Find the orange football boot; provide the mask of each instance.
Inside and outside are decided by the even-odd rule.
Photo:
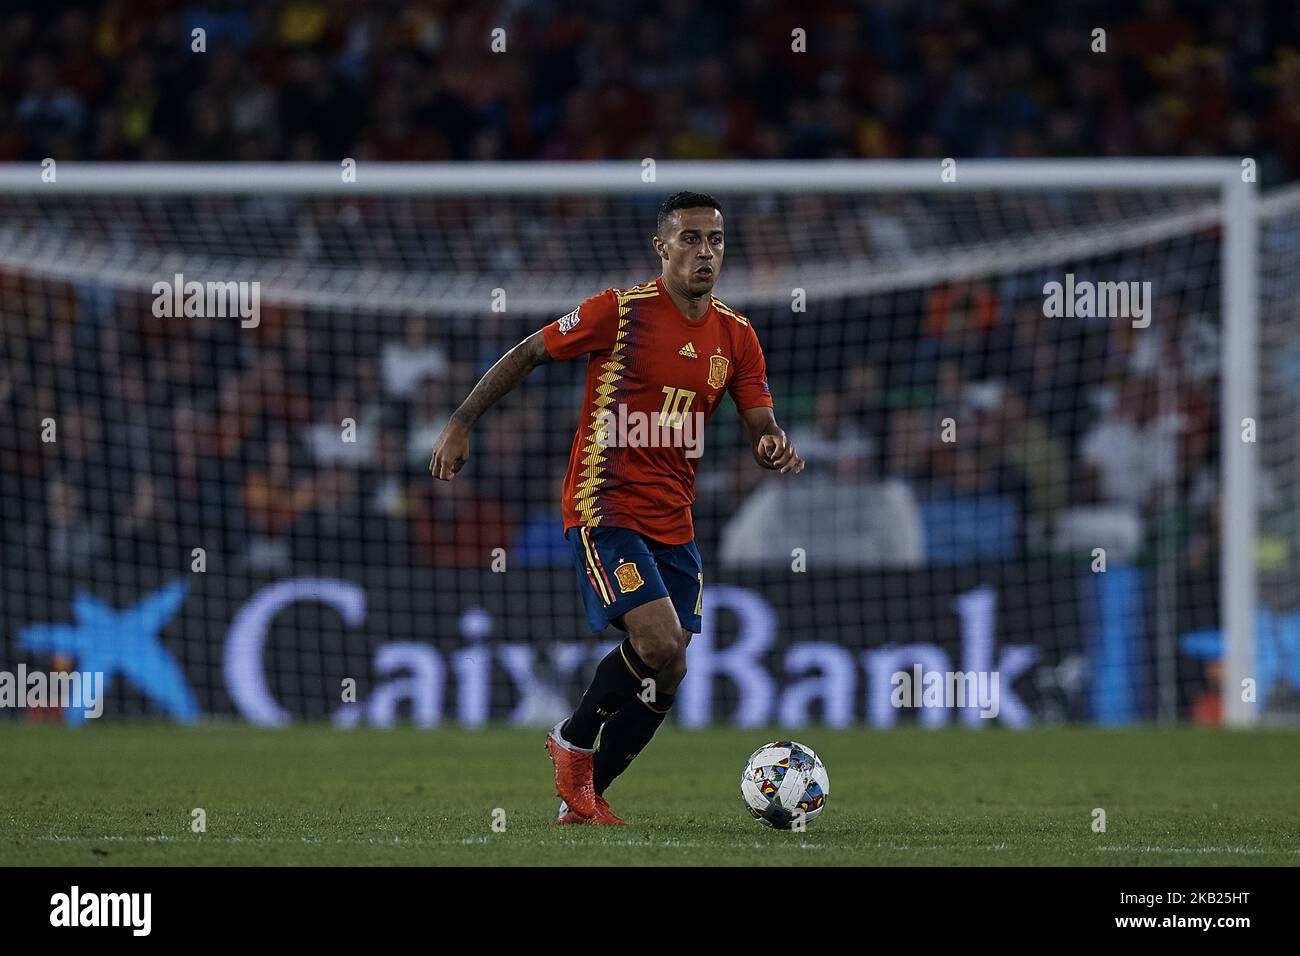
[[[546,748],[554,766],[556,792],[572,811],[585,818],[592,817],[596,809],[593,782],[593,752],[577,750],[565,745],[559,737],[560,723],[549,734],[546,741]]]
[[[626,825],[624,820],[616,816],[603,796],[597,795],[595,799],[595,811],[589,822],[594,825]]]
[[[590,817],[583,817],[568,807],[567,803],[561,803],[556,821],[556,825],[626,825],[624,821],[614,814],[603,797],[598,795],[595,799],[595,813]]]
[[[584,825],[592,822],[593,817],[584,817],[571,810],[566,802],[562,801],[555,822],[556,825]]]

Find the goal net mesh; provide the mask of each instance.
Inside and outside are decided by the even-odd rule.
[[[1258,498],[1259,529],[1257,551],[1259,606],[1255,620],[1255,668],[1257,689],[1265,721],[1295,722],[1300,714],[1300,323],[1300,277],[1295,266],[1300,257],[1300,192],[1293,187],[1279,190],[1261,203],[1259,251],[1259,336],[1260,342],[1258,448],[1260,475]]]
[[[560,517],[560,487],[578,417],[584,362],[546,365],[478,423],[469,464],[450,485],[429,478],[430,445],[473,383],[509,346],[602,288],[642,283],[659,272],[649,242],[658,201],[644,195],[380,196],[76,196],[0,196],[0,463],[2,668],[103,670],[109,715],[373,724],[552,720],[566,712],[617,632],[587,629]],[[1218,721],[1221,298],[1219,205],[1212,191],[1096,189],[824,193],[800,191],[720,194],[729,233],[718,298],[748,315],[765,350],[777,416],[809,464],[797,479],[758,470],[730,406],[713,418],[699,471],[694,521],[705,566],[704,619],[673,721],[754,725]],[[1263,338],[1269,376],[1262,424],[1294,437],[1296,212],[1270,227]],[[996,703],[898,705],[896,674],[997,673]],[[1266,501],[1293,561],[1296,438],[1266,445],[1277,494]],[[188,282],[220,287],[191,315],[184,306]],[[1275,607],[1296,605],[1295,578],[1279,571]]]

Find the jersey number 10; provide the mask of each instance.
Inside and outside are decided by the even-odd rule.
[[[663,386],[662,390],[665,394],[665,399],[658,423],[661,427],[666,424],[677,430],[682,429],[685,414],[691,407],[696,395],[694,391],[667,386]]]

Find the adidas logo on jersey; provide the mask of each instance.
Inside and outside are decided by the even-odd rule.
[[[683,346],[679,352],[679,355],[691,358],[698,358],[698,354],[695,349],[692,343],[688,342]]]

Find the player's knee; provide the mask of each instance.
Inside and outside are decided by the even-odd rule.
[[[642,631],[640,636],[644,648],[641,652],[647,663],[657,669],[661,669],[679,655],[682,649],[679,632],[671,628],[651,628]]]
[[[683,650],[684,644],[682,639],[683,631],[671,605],[665,600],[662,605],[648,605],[628,613],[625,618],[632,643],[637,652],[650,667],[660,670]]]
[[[686,657],[684,653],[680,653],[665,666],[661,673],[663,688],[669,692],[675,692],[677,688],[684,680],[687,673]]]
[[[687,675],[686,648],[690,641],[692,636],[691,632],[682,629],[678,653],[673,656],[661,669],[658,676],[658,682],[661,689],[668,693],[675,693]]]
[[[686,649],[691,637],[691,632],[681,629],[676,635],[673,654],[668,666],[679,667],[683,676],[685,672],[685,659]]]

